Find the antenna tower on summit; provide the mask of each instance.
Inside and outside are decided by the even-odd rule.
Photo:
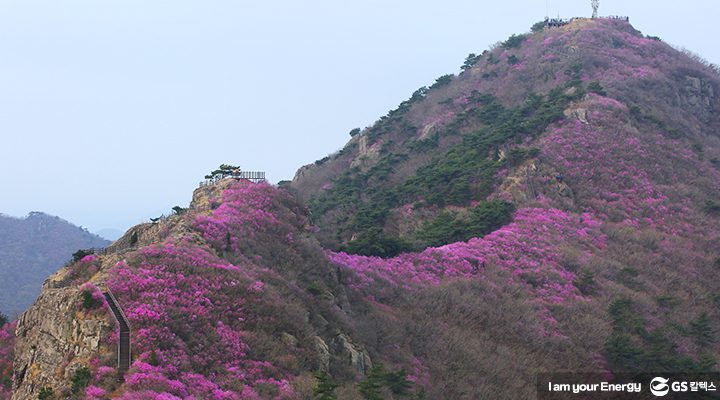
[[[549,0],[547,0],[545,1],[546,9],[545,18],[550,19],[550,11],[553,10],[554,10],[554,6],[553,1]],[[559,9],[558,11],[558,16],[559,14]]]
[[[593,11],[592,17],[593,19],[598,17],[599,0],[591,0]]]

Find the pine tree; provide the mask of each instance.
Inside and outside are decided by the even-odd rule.
[[[405,369],[402,369],[396,372],[389,372],[385,374],[384,379],[385,384],[387,388],[389,388],[392,393],[396,395],[403,396],[408,394],[409,390],[412,386],[412,382],[407,379],[407,373]]]
[[[318,384],[313,390],[313,394],[315,395],[317,400],[336,400],[337,398],[335,391],[336,388],[339,387],[339,382],[333,381],[325,371],[320,371],[315,374]]]
[[[382,364],[377,364],[371,370],[365,380],[361,381],[358,385],[359,390],[364,399],[369,400],[381,400],[385,399],[382,395],[382,389],[387,387],[393,395],[400,397],[409,395],[409,392],[412,387],[412,383],[407,378],[407,373],[405,369],[401,369],[395,372],[385,372],[384,368]]]
[[[187,211],[187,208],[185,208],[178,206],[176,206],[172,208],[172,210],[176,215],[180,215]]]
[[[704,312],[696,319],[690,322],[690,334],[694,337],[696,342],[699,346],[704,347],[711,344],[715,342],[714,332],[711,323],[710,319],[706,312]]]
[[[376,364],[371,370],[366,378],[358,384],[359,391],[365,400],[384,400],[381,394],[382,387],[385,382],[385,374],[383,366],[380,364]]]
[[[218,169],[214,170],[209,174],[205,176],[205,179],[213,180],[214,179],[222,179],[227,177],[236,176],[240,172],[240,168],[241,167],[227,164],[221,164]]]

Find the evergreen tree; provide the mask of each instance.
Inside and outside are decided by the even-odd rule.
[[[154,350],[152,350],[148,363],[153,366],[160,366],[160,361],[156,351]]]
[[[73,260],[73,262],[77,262],[79,261],[86,256],[94,254],[94,250],[92,249],[80,249],[78,250],[72,254]]]
[[[711,344],[715,342],[714,334],[710,319],[706,312],[703,312],[699,317],[694,320],[690,322],[690,334],[694,337],[696,342],[699,346],[704,347]]]
[[[587,88],[588,92],[594,93],[599,95],[602,96],[607,96],[607,94],[604,89],[599,82],[595,81],[590,83],[589,83]]]
[[[54,393],[52,388],[45,387],[40,390],[38,396],[38,400],[45,400],[50,399],[53,397]]]
[[[382,364],[377,364],[371,370],[367,377],[362,381],[358,385],[359,390],[364,399],[369,400],[383,400],[387,398],[383,396],[383,388],[387,388],[394,395],[398,398],[409,395],[409,392],[412,387],[412,383],[407,378],[407,373],[405,369],[401,369],[395,372],[386,372]]]
[[[205,176],[205,179],[220,179],[238,174],[240,172],[240,168],[241,167],[227,164],[221,164],[217,169],[213,171],[209,174]]]
[[[463,65],[462,64],[461,69],[464,71],[470,69],[480,60],[481,56],[482,55],[477,55],[473,53],[470,53],[466,58]]]
[[[78,369],[72,379],[72,393],[76,394],[81,392],[88,386],[92,379],[92,374],[89,368],[85,366]]]
[[[531,31],[534,32],[538,32],[542,31],[545,27],[546,25],[546,21],[539,21],[537,22],[531,26]]]
[[[185,208],[178,206],[176,206],[172,208],[172,210],[176,215],[180,215],[187,211],[187,208]]]
[[[136,230],[131,236],[129,240],[131,246],[135,246],[137,244],[138,240],[138,234]]]
[[[716,360],[712,357],[707,355],[703,355],[698,358],[697,366],[696,371],[703,373],[713,371],[716,364]]]
[[[316,400],[336,400],[337,396],[335,393],[335,389],[339,386],[339,382],[333,381],[325,371],[320,371],[315,374],[318,384],[313,390]]]
[[[371,370],[366,378],[358,384],[359,391],[365,400],[384,400],[381,394],[381,390],[385,381],[385,374],[383,364],[376,364]]]
[[[384,379],[385,384],[390,390],[394,395],[404,396],[408,394],[409,390],[412,386],[412,382],[407,379],[407,373],[405,369],[402,369],[396,372],[389,372],[385,374]]]

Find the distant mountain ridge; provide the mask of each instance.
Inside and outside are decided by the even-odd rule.
[[[58,217],[39,212],[31,212],[26,218],[17,218],[0,214],[0,311],[11,316],[23,311],[33,302],[39,293],[42,282],[70,259],[73,252],[83,248],[107,246],[110,242],[95,235]]]

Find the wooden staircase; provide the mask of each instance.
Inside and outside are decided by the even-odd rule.
[[[125,373],[128,371],[131,363],[131,350],[130,327],[129,323],[122,309],[114,296],[110,290],[107,290],[104,295],[113,314],[117,322],[119,329],[118,356],[118,364],[117,368],[118,372],[118,380],[123,381]]]

